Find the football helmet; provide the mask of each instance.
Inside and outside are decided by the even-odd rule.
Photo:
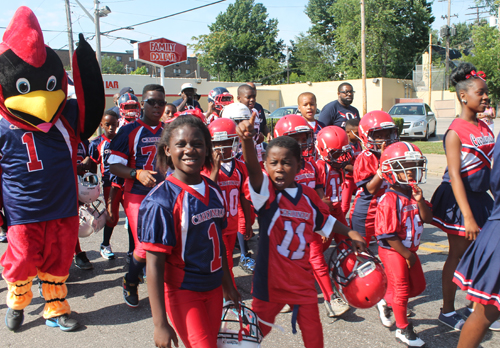
[[[212,102],[213,104],[214,109],[218,110],[218,111],[222,110],[225,106],[230,104],[234,102],[234,100],[233,95],[229,93],[229,92],[226,88],[222,87],[217,87],[210,91],[208,95],[208,102]]]
[[[212,137],[213,149],[215,150],[219,149],[221,152],[223,160],[229,160],[235,157],[238,151],[239,138],[236,132],[236,124],[230,119],[223,118],[219,118],[211,122],[208,128]],[[224,158],[224,148],[231,148],[231,156],[228,158]],[[218,145],[217,142],[222,142],[228,140],[232,140],[232,145],[226,146]]]
[[[96,174],[91,173],[87,172],[82,176],[78,175],[78,200],[82,203],[91,203],[95,201],[99,198],[100,192],[100,187],[99,180]]]
[[[199,118],[204,124],[205,122],[205,117],[203,113],[200,109],[196,108],[192,108],[194,109],[186,109],[183,111],[174,113],[174,117],[170,120],[167,122],[171,122],[180,116],[191,115]]]
[[[371,111],[362,117],[359,124],[359,136],[365,148],[371,151],[380,153],[380,148],[385,141],[386,146],[399,141],[399,130],[392,118],[389,114],[383,111]],[[389,136],[383,140],[375,140],[375,133],[379,131],[383,131],[388,129],[390,132]]]
[[[241,121],[250,119],[252,114],[248,107],[241,103],[237,102],[236,102],[225,106],[222,110],[221,117],[223,118],[227,118],[232,119],[235,123],[239,123]]]
[[[343,167],[351,162],[353,158],[353,152],[348,140],[346,132],[341,127],[335,126],[327,126],[319,131],[316,140],[316,151],[323,160],[328,163],[339,167]]]
[[[387,288],[387,278],[383,267],[380,261],[373,254],[370,250],[356,255],[350,245],[346,242],[342,240],[337,246],[331,255],[329,262],[330,275],[332,279],[338,286],[339,292],[347,303],[354,307],[364,309],[375,306],[385,295]]]
[[[386,148],[382,154],[380,159],[382,175],[391,185],[396,183],[409,185],[414,183],[416,184],[425,183],[427,175],[427,160],[418,147],[413,144],[406,142],[397,142]],[[414,170],[414,179],[409,181],[405,171]],[[405,180],[404,181],[397,177],[399,173],[404,173]]]
[[[84,238],[90,236],[91,234],[99,232],[105,226],[106,222],[107,214],[106,205],[101,197],[94,202],[80,205],[79,210],[79,238]]]
[[[141,106],[139,102],[137,97],[133,94],[129,93],[125,93],[119,97],[118,101],[120,116],[128,120],[129,121],[133,121],[141,116]]]
[[[300,143],[302,154],[305,157],[313,155],[314,149],[314,131],[303,117],[299,115],[292,115],[294,114],[281,117],[274,127],[274,137],[289,136],[295,134],[305,133],[307,137],[306,143]]]
[[[228,301],[223,306],[221,324],[217,339],[217,348],[224,348],[240,347],[245,348],[259,348],[263,338],[261,331],[258,325],[258,316],[249,308],[240,303],[240,309],[239,311],[232,301]]]

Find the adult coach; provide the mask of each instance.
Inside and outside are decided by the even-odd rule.
[[[260,130],[263,135],[268,136],[269,130],[268,126],[267,126],[265,113],[263,108],[261,104],[255,102],[254,108],[258,111],[260,122],[261,127]],[[257,94],[257,90],[255,84],[252,82],[247,82],[246,84],[252,88],[255,92],[255,97]]]
[[[182,97],[172,102],[178,109],[176,110],[180,112],[186,109],[194,109],[199,108],[203,113],[203,110],[198,102],[195,98],[195,93],[196,95],[197,89],[190,83],[184,83],[181,87],[179,94]]]
[[[360,118],[358,110],[355,107],[351,106],[355,93],[351,84],[344,82],[338,88],[338,100],[329,103],[322,109],[318,120],[328,126],[333,125],[342,127],[344,130],[347,120],[355,118]]]

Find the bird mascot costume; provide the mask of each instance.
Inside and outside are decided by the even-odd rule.
[[[23,324],[24,308],[30,303],[33,296],[31,289],[33,277],[37,276],[41,282],[43,295],[46,302],[43,314],[47,325],[69,331],[76,329],[79,322],[69,318],[70,307],[66,299],[67,293],[66,281],[77,241],[79,225],[76,164],[77,146],[80,139],[88,139],[98,127],[105,105],[103,81],[94,52],[80,33],[78,46],[73,57],[73,77],[77,99],[67,99],[67,76],[61,61],[53,50],[45,45],[41,29],[35,14],[28,7],[19,7],[5,32],[0,47],[0,156],[2,201],[8,228],[8,247],[0,261],[4,268],[3,277],[8,283],[6,325],[13,332]]]

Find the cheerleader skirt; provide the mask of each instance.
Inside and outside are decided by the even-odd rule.
[[[436,190],[431,200],[433,215],[433,220],[432,224],[449,234],[465,236],[465,226],[464,219],[454,195],[451,184],[444,181]],[[474,217],[479,227],[484,226],[490,216],[494,202],[492,197],[486,192],[474,192],[466,190],[467,198]]]
[[[453,281],[463,290],[467,292],[466,298],[472,301],[480,303],[484,305],[495,305],[500,311],[500,220],[489,220],[484,226],[477,239],[469,246],[461,260],[455,272]]]

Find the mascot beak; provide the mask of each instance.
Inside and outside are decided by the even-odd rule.
[[[66,98],[65,94],[62,90],[50,91],[37,90],[26,94],[21,94],[7,98],[4,103],[8,110],[15,115],[28,115],[28,117],[20,117],[26,121],[27,118],[32,120],[34,116],[36,121],[30,123],[34,126],[42,131],[47,132],[50,128],[50,126],[46,128],[44,124],[50,124],[53,119]]]

